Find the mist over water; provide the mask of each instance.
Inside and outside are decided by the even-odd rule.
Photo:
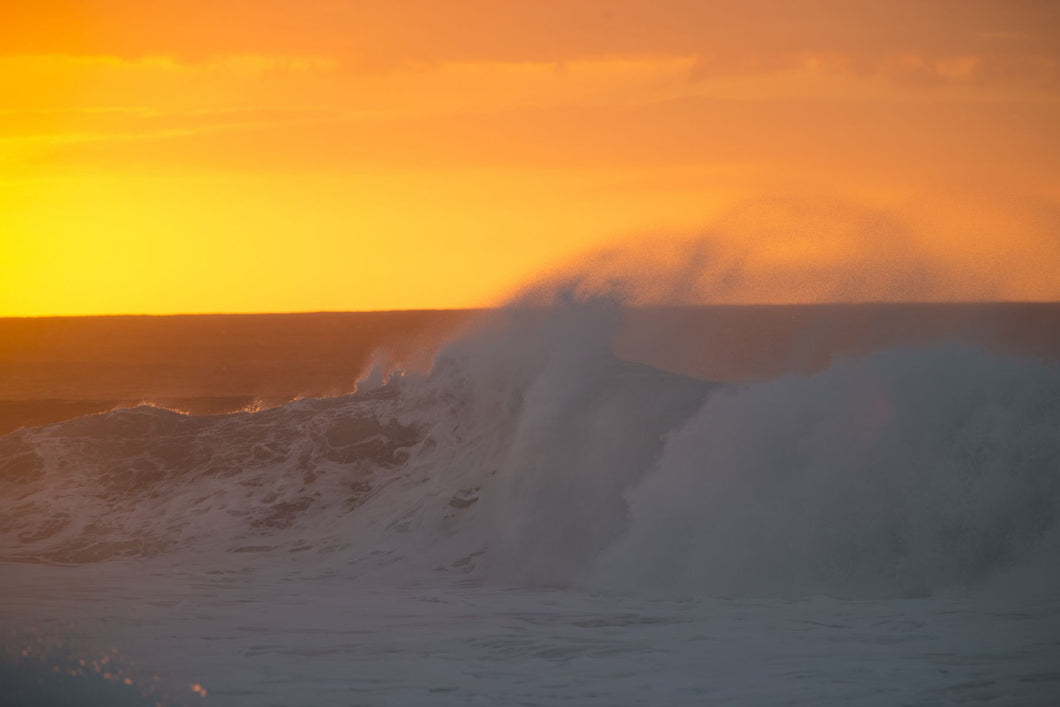
[[[340,561],[367,564],[386,546],[387,573],[453,567],[483,581],[588,588],[603,592],[761,596],[906,596],[969,585],[1012,565],[1032,561],[1053,564],[1060,502],[1060,373],[1055,363],[1005,357],[964,346],[900,347],[837,363],[823,371],[743,384],[709,382],[625,361],[615,354],[623,316],[622,298],[564,290],[546,307],[519,302],[440,350],[428,374],[378,371],[365,377],[355,395],[297,402],[264,412],[200,418],[144,406],[18,432],[1,439],[4,518],[0,550],[5,558],[79,562],[180,552],[339,552]]]
[[[599,562],[607,585],[725,594],[884,596],[929,594],[950,586],[971,584],[1011,563],[1032,561],[1055,565],[1060,451],[1060,378],[1055,367],[1000,359],[970,349],[942,347],[925,351],[885,350],[858,362],[843,362],[818,375],[793,377],[727,390],[712,396],[690,421],[669,433],[663,453],[645,480],[627,495],[631,519],[629,530]]]
[[[84,623],[76,596],[51,583],[52,571],[84,584],[108,612],[134,596],[145,600],[123,641],[143,641],[174,612],[192,630],[220,637],[270,673],[291,662],[287,700],[344,705],[348,697],[313,690],[294,677],[311,656],[353,653],[361,643],[333,627],[335,615],[378,616],[371,639],[384,645],[397,624],[406,632],[394,655],[427,641],[424,624],[453,637],[466,636],[468,616],[491,615],[464,643],[444,641],[429,649],[475,662],[503,650],[528,682],[512,682],[487,665],[474,674],[496,676],[485,694],[470,678],[452,693],[454,705],[470,694],[506,695],[542,705],[562,693],[541,692],[535,661],[560,645],[591,662],[623,650],[625,670],[637,664],[644,625],[693,625],[731,646],[747,639],[742,661],[765,661],[753,636],[776,636],[770,613],[804,605],[776,601],[864,601],[961,601],[1044,602],[1041,627],[1049,626],[1060,581],[1060,372],[1057,362],[963,343],[920,342],[800,363],[795,371],[744,380],[714,381],[630,360],[630,354],[710,342],[710,333],[673,328],[673,310],[634,308],[629,288],[565,282],[535,291],[483,319],[438,349],[428,371],[403,370],[385,355],[359,379],[354,394],[296,401],[258,412],[197,416],[145,405],[19,430],[0,438],[0,552],[13,606]],[[153,643],[225,704],[269,704],[276,691],[245,686],[225,694],[224,661],[207,669]],[[618,644],[596,655],[577,637],[550,632],[604,630]],[[727,621],[750,604],[756,602],[762,624],[745,636]],[[893,604],[841,604],[864,607],[874,626],[889,626]],[[980,697],[1017,684],[1025,663],[1017,661]],[[659,635],[645,648],[693,660],[696,651],[676,648]],[[515,615],[542,629],[530,643],[507,626]],[[425,600],[447,604],[406,625],[402,617]],[[571,684],[611,685],[604,669]],[[373,695],[385,702],[402,681],[394,676]],[[696,672],[690,663],[672,676],[676,685]],[[698,704],[700,684],[675,701]],[[274,644],[243,632],[248,625],[277,639]],[[1033,704],[1057,682],[1045,678],[1043,691],[1028,693]],[[271,606],[267,621],[247,607]],[[457,610],[471,596],[479,609]],[[864,628],[865,646],[880,637]],[[937,625],[931,609],[920,626]],[[331,668],[315,667],[326,684]]]

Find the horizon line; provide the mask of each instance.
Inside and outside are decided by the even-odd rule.
[[[128,312],[0,315],[0,320],[117,318],[215,317],[373,314],[426,313],[468,313],[494,311],[509,309],[547,309],[550,305],[535,305],[523,307],[510,304],[492,306],[464,307],[428,307],[334,310],[300,310],[187,312]],[[1037,306],[1060,305],[1060,300],[867,300],[863,301],[787,302],[640,304],[623,305],[631,309],[753,308],[893,306],[957,306],[1020,305]]]

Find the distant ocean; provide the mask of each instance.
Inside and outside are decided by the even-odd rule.
[[[0,705],[462,705],[946,704],[1056,705],[1060,697],[1060,304],[871,305],[625,308],[615,301],[587,299],[527,310],[0,319]]]
[[[195,414],[214,414],[272,407],[303,397],[332,397],[354,391],[356,379],[376,363],[426,371],[437,348],[488,313],[470,310],[258,315],[138,316],[0,319],[0,435],[23,425],[39,425],[116,408],[150,404]],[[762,380],[788,373],[820,371],[836,358],[862,355],[891,346],[957,342],[1008,355],[1060,361],[1060,304],[995,303],[991,304],[910,304],[663,307],[623,310],[616,335],[616,351],[624,357],[692,377],[726,381]]]

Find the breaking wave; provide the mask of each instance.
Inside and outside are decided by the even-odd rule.
[[[1010,568],[1032,564],[1055,568],[1060,550],[1060,370],[1052,363],[998,356],[968,347],[896,348],[835,364],[823,372],[740,385],[709,383],[621,360],[612,353],[621,307],[610,300],[573,298],[547,310],[513,307],[440,351],[429,374],[373,373],[350,396],[295,402],[267,411],[196,417],[150,407],[121,410],[15,432],[0,438],[0,556],[8,560],[74,563],[186,553],[223,562],[235,553],[264,562],[295,556],[368,573],[415,577],[438,573],[482,581],[668,594],[901,596],[973,584]]]

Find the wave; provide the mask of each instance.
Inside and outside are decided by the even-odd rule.
[[[706,382],[622,360],[613,354],[622,308],[606,298],[574,298],[547,309],[513,307],[441,350],[428,374],[375,371],[350,396],[295,401],[272,410],[197,417],[149,407],[113,411],[0,436],[0,556],[10,560],[81,563],[192,552],[203,558],[306,556],[366,573],[441,573],[485,581],[669,594],[890,596],[929,593],[980,581],[1026,563],[1055,567],[1060,549],[1060,372],[1055,364],[995,355],[969,347],[895,348],[836,363],[823,372],[739,385]]]

